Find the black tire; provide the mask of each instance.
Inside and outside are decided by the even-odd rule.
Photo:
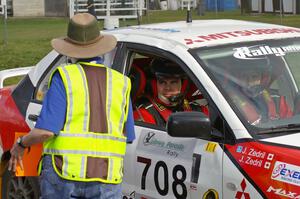
[[[2,192],[2,199],[39,199],[40,195],[40,188],[39,186],[38,177],[17,177],[13,176],[6,168],[6,170],[2,178],[2,188],[1,186]]]

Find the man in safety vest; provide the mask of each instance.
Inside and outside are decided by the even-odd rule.
[[[157,125],[160,126],[165,127],[167,121],[170,114],[174,112],[187,111],[201,111],[208,114],[207,104],[199,105],[201,104],[189,102],[186,96],[189,84],[184,71],[175,63],[165,59],[161,58],[156,58],[151,62],[150,67],[151,72],[153,76],[150,83],[151,91],[151,95],[148,95],[138,100],[139,101],[136,109],[134,112],[134,116],[135,120]]]
[[[126,148],[126,141],[131,142],[135,137],[131,103],[129,99],[131,83],[129,78],[116,71],[104,66],[99,55],[103,55],[115,48],[117,42],[115,37],[111,35],[101,35],[95,17],[87,13],[77,14],[69,21],[67,37],[53,39],[51,43],[54,49],[61,54],[78,61],[76,63],[60,66],[52,73],[49,83],[49,89],[43,103],[42,110],[35,127],[31,132],[18,140],[11,150],[11,158],[9,164],[9,170],[15,171],[18,163],[22,168],[22,157],[25,148],[37,143],[43,143],[43,159],[40,165],[41,177],[41,193],[43,199],[66,198],[104,199],[108,198],[121,199],[121,185],[123,174],[123,159]]]

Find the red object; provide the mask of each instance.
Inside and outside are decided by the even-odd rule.
[[[26,133],[30,131],[30,129],[25,121],[25,119],[21,113],[19,111],[11,95],[11,93],[13,89],[13,87],[7,87],[9,88],[5,88],[1,89],[0,94],[1,98],[0,103],[0,132],[3,150],[4,152],[11,149],[15,139],[15,133],[17,132],[21,132]]]
[[[149,64],[151,60],[152,59],[146,58],[138,58],[140,59],[135,59],[132,64],[131,75],[132,87],[132,91],[134,95],[132,96],[132,100],[133,102],[137,99],[142,95],[144,94],[144,92],[146,85],[146,76],[144,70],[143,72],[143,68]]]
[[[200,109],[201,107],[201,112],[202,112],[207,116],[209,116],[209,110],[207,106],[201,106]]]
[[[235,198],[238,199],[243,199],[241,198],[250,199],[250,197],[249,193],[245,192],[246,187],[246,183],[245,179],[243,179],[240,185],[241,185],[241,187],[242,191],[237,191]]]
[[[133,113],[135,122],[136,121],[141,121],[152,124],[156,124],[155,118],[154,118],[152,114],[149,113],[146,109],[142,107],[143,108],[136,109]]]
[[[280,118],[289,118],[293,116],[293,113],[291,109],[287,103],[284,96],[281,96],[280,99]]]

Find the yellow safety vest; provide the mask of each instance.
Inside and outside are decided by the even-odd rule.
[[[104,114],[102,118],[107,120],[107,132],[89,132],[90,108],[88,82],[83,67],[79,64],[75,64],[59,67],[53,72],[58,71],[62,78],[66,90],[67,102],[67,106],[66,117],[64,127],[60,134],[48,140],[44,144],[43,153],[51,155],[54,169],[59,176],[65,179],[77,181],[97,181],[107,183],[117,184],[122,181],[123,171],[123,159],[126,149],[126,138],[123,134],[124,125],[127,117],[130,91],[131,87],[130,79],[118,72],[102,65],[97,64],[83,63],[87,67],[104,67],[106,71],[106,87],[106,115]],[[108,165],[105,177],[92,177],[87,178],[86,174],[89,166],[88,158],[101,158],[107,160]],[[58,169],[54,161],[55,156],[62,156],[62,168]]]

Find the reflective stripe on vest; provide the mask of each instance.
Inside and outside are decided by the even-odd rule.
[[[71,154],[68,151],[74,152],[74,154],[80,154],[81,150],[85,155],[91,154],[91,155],[99,153],[100,154],[115,154],[115,156],[122,157],[125,153],[124,149],[126,145],[126,139],[123,135],[118,137],[106,134],[86,132],[84,133],[73,133],[61,131],[60,135],[53,139],[52,139],[45,144],[46,148],[43,150],[47,153],[55,150],[55,154],[59,154],[63,155],[67,150],[66,154]]]
[[[63,67],[58,68],[66,89],[67,103],[66,119],[64,128],[66,132],[72,129],[82,129],[83,133],[88,131],[89,117],[89,95],[87,85],[86,77],[84,72],[81,66],[78,64],[76,65],[71,65]],[[75,93],[73,89],[77,89]]]
[[[59,135],[51,139],[44,143],[44,154],[48,154],[52,155],[53,161],[53,166],[57,174],[63,178],[78,181],[98,181],[106,183],[112,183],[116,184],[122,181],[123,158],[126,150],[126,138],[123,134],[124,124],[127,119],[130,90],[131,86],[129,78],[109,68],[105,67],[106,75],[106,114],[100,117],[107,120],[107,132],[89,132],[90,111],[90,107],[88,83],[84,70],[80,64],[74,64],[56,68],[62,78],[66,90],[67,104],[66,118],[64,128]],[[87,173],[89,173],[90,159],[107,160],[106,176],[102,177],[87,177]],[[54,159],[55,155],[62,157],[63,163],[61,168],[56,167]],[[103,65],[93,64],[89,64],[83,63],[89,67],[104,67]]]

